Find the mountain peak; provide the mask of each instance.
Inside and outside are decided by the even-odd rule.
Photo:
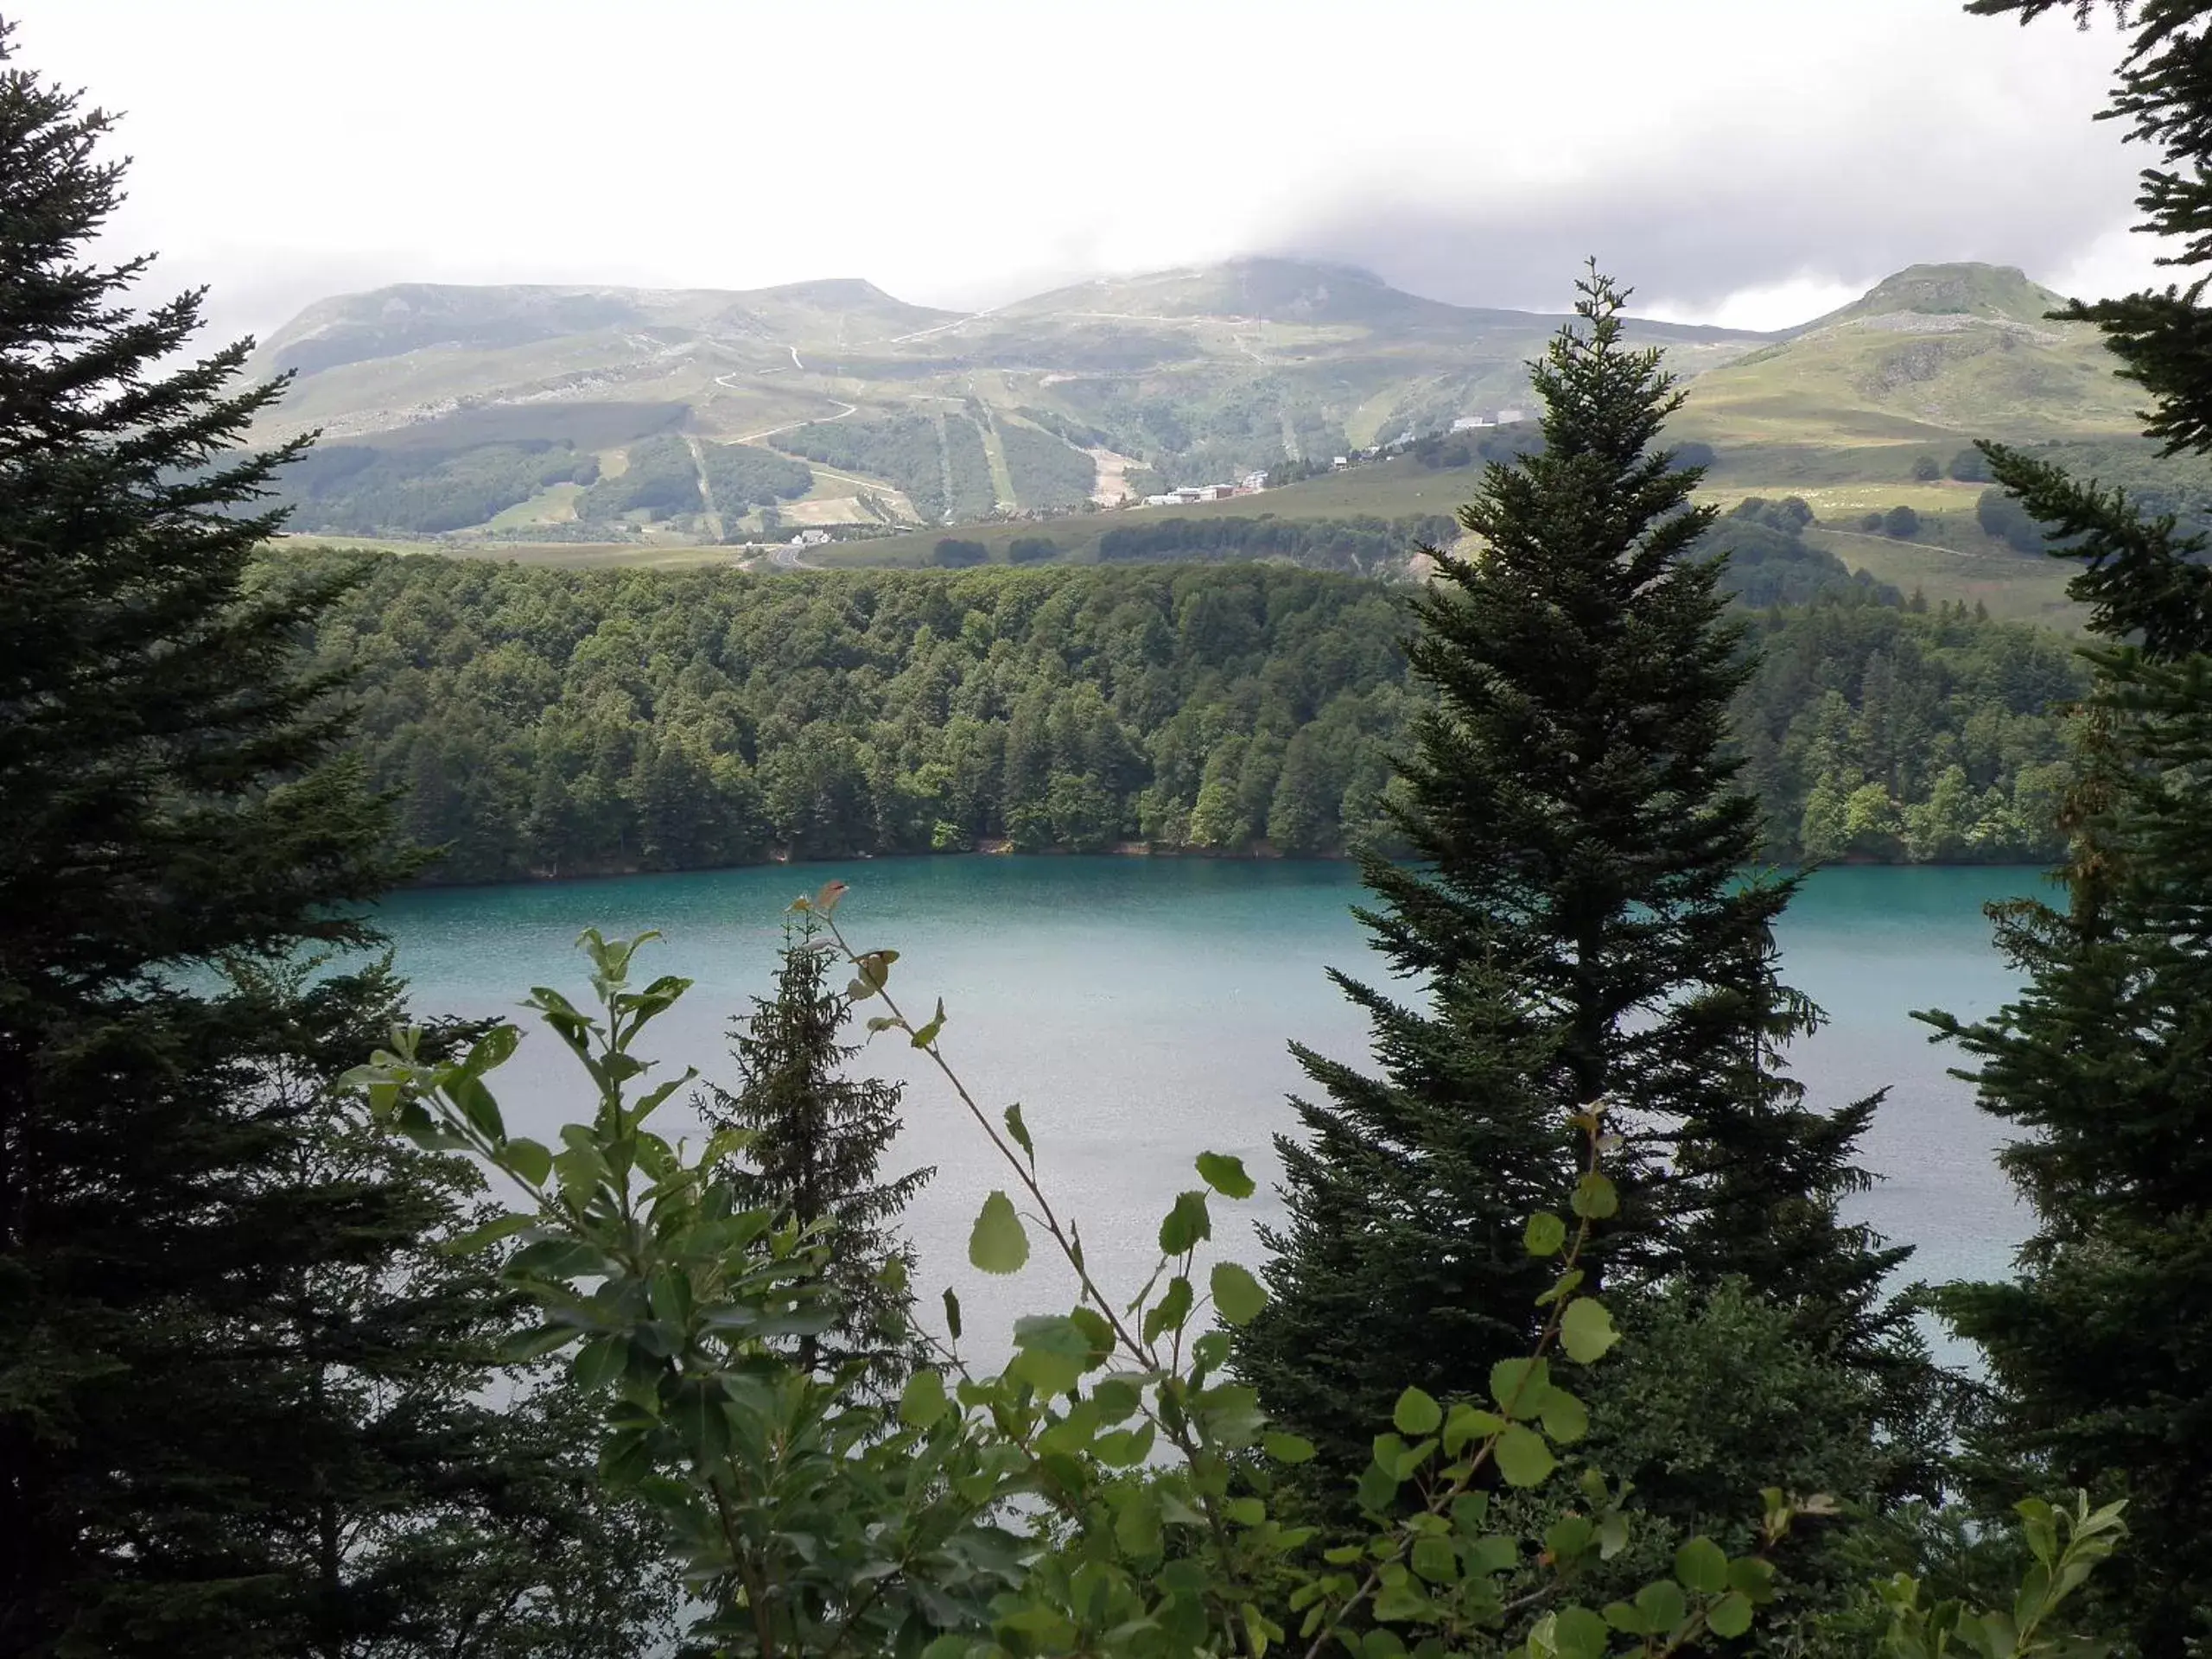
[[[751,290],[746,297],[762,301],[772,299],[816,306],[827,309],[857,309],[878,307],[898,307],[905,304],[867,279],[857,277],[810,279]]]
[[[1289,255],[1242,256],[1209,264],[1104,278],[1082,283],[1001,308],[1001,315],[1089,315],[1163,320],[1205,318],[1321,325],[1395,322],[1455,316],[1463,309],[1403,291],[1371,271],[1350,264]]]
[[[1881,316],[1971,317],[2033,326],[2044,322],[2047,312],[2064,303],[2063,297],[2031,281],[2019,268],[1972,262],[1913,264],[1882,280],[1854,302],[1805,326],[1808,329]]]

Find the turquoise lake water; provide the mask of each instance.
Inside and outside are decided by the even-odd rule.
[[[972,1091],[994,1111],[1020,1100],[1055,1203],[1080,1222],[1094,1272],[1133,1294],[1153,1264],[1145,1247],[1202,1149],[1238,1153],[1262,1185],[1250,1204],[1217,1206],[1217,1239],[1229,1255],[1256,1261],[1250,1226],[1274,1216],[1272,1136],[1294,1124],[1286,1098],[1302,1081],[1285,1047],[1293,1037],[1331,1056],[1364,1059],[1366,1030],[1323,973],[1331,965],[1365,976],[1378,965],[1347,909],[1360,890],[1344,864],[1106,858],[956,857],[875,861],[397,895],[381,912],[422,1011],[478,1015],[509,1013],[534,982],[585,998],[578,930],[666,934],[639,957],[641,977],[674,971],[697,983],[652,1030],[649,1052],[728,1082],[724,1027],[771,979],[784,906],[835,875],[853,886],[838,917],[856,945],[899,950],[893,985],[913,1013],[944,1000],[944,1047]],[[1781,928],[1788,978],[1826,1008],[1832,1024],[1794,1052],[1793,1065],[1820,1104],[1890,1090],[1863,1150],[1882,1179],[1855,1211],[1917,1251],[1909,1273],[1932,1280],[2003,1270],[2025,1222],[1991,1160],[1998,1137],[1910,1010],[1938,1006],[1964,1017],[1990,1012],[2013,991],[2013,978],[1990,947],[1983,903],[2037,890],[2040,878],[2025,869],[1840,868],[1815,875]],[[965,1262],[966,1230],[985,1192],[1011,1182],[949,1090],[897,1037],[884,1037],[861,1061],[879,1075],[911,1079],[896,1168],[935,1165],[938,1176],[908,1212],[926,1306],[948,1283],[960,1293],[970,1332],[987,1342],[1017,1313],[1066,1306],[1066,1271],[1039,1256],[1012,1280],[986,1280]],[[548,1139],[588,1101],[562,1051],[537,1033],[493,1080],[512,1129]],[[690,1122],[678,1098],[665,1108],[671,1133]]]

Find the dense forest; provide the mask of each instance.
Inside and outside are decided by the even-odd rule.
[[[537,440],[455,449],[435,447],[390,448],[337,444],[316,448],[285,470],[278,480],[283,498],[302,523],[331,533],[365,535],[397,532],[430,535],[480,524],[557,482],[589,485],[600,475],[597,458],[568,445]]]
[[[959,412],[819,421],[779,435],[779,447],[810,460],[888,480],[904,492],[918,513],[929,521],[973,519],[988,516],[998,503],[982,434],[974,421]]]
[[[1738,745],[1749,760],[1749,780],[1770,812],[1770,849],[1783,857],[1927,861],[2028,861],[2056,851],[2054,817],[2066,776],[2064,722],[2052,711],[2077,699],[2088,684],[2082,664],[2067,641],[2031,626],[1988,622],[1955,605],[1929,610],[1824,601],[1800,608],[1768,610],[1753,620],[1751,638],[1759,665],[1731,708]]]
[[[702,468],[719,512],[734,518],[752,508],[803,496],[812,487],[813,474],[804,463],[754,446],[687,440],[680,435],[664,434],[647,438],[628,447],[624,471],[601,477],[574,505],[579,520],[612,522],[636,512],[655,519],[700,513],[705,502],[700,488]]]
[[[842,855],[958,849],[1001,839],[1021,849],[1095,851],[1134,840],[1174,850],[1327,855],[1385,831],[1376,805],[1411,705],[1404,672],[1405,588],[1272,565],[1144,566],[939,573],[578,573],[417,556],[383,557],[321,627],[319,660],[362,671],[362,741],[375,783],[404,789],[409,834],[446,852],[435,879],[463,881]],[[2080,690],[2065,643],[2031,628],[1902,606],[1745,513],[1721,521],[1751,592],[1818,598],[1748,618],[1761,666],[1735,702],[1734,724],[1770,817],[1774,855],[1996,861],[2043,855],[2063,743],[2053,706]]]
[[[1420,546],[1448,544],[1459,531],[1448,515],[1428,514],[1389,520],[1371,517],[1309,520],[1243,516],[1157,518],[1114,527],[1098,537],[1096,556],[1101,563],[1133,563],[1155,560],[1281,558],[1316,569],[1375,574],[1402,568]]]
[[[1020,504],[1031,510],[1051,511],[1078,507],[1090,499],[1097,474],[1092,459],[1050,433],[1009,419],[994,423]]]
[[[1399,603],[1382,588],[1283,568],[849,574],[578,574],[417,556],[385,559],[321,627],[321,659],[364,670],[363,735],[373,777],[406,786],[409,833],[448,850],[444,878],[475,881],[547,873],[746,862],[786,847],[797,856],[963,848],[997,836],[1023,847],[1095,850],[1137,836],[1174,846],[1234,849],[1268,831],[1292,852],[1329,850],[1370,818],[1404,697]]]
[[[531,535],[620,536],[627,517],[664,519],[700,513],[705,504],[700,487],[702,467],[718,510],[733,519],[749,509],[803,496],[812,487],[813,474],[805,463],[759,447],[692,439],[664,430],[628,442],[620,470],[603,472],[597,454],[573,440],[318,446],[285,467],[272,482],[296,528],[338,534],[428,536],[478,525],[557,485],[574,484],[574,525],[530,524]]]

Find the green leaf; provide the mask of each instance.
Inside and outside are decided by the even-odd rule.
[[[1511,1485],[1531,1488],[1542,1483],[1552,1472],[1557,1462],[1550,1448],[1540,1433],[1517,1422],[1508,1426],[1497,1441],[1495,1458],[1501,1475]]]
[[[1363,1510],[1379,1516],[1395,1505],[1400,1483],[1393,1467],[1386,1467],[1379,1462],[1370,1462],[1357,1482],[1357,1498]]]
[[[1102,1363],[1113,1353],[1116,1341],[1112,1327],[1103,1317],[1090,1306],[1079,1305],[1071,1309],[1068,1317],[1083,1332],[1088,1340],[1093,1361]]]
[[[1545,1432],[1553,1441],[1563,1445],[1573,1444],[1583,1439],[1587,1433],[1589,1422],[1586,1408],[1580,1398],[1554,1384],[1548,1389],[1538,1412]]]
[[[695,1376],[679,1383],[667,1414],[669,1422],[682,1440],[696,1465],[703,1467],[720,1462],[729,1452],[730,1434],[722,1392],[716,1380]]]
[[[1655,1635],[1664,1636],[1672,1631],[1681,1623],[1686,1612],[1686,1602],[1681,1588],[1670,1580],[1662,1580],[1647,1584],[1634,1596],[1635,1604],[1644,1620],[1647,1630]]]
[[[1518,1541],[1512,1537],[1492,1534],[1476,1538],[1470,1546],[1470,1572],[1495,1576],[1516,1570],[1520,1564],[1522,1553]]]
[[[1446,1538],[1423,1535],[1415,1541],[1410,1556],[1410,1565],[1417,1576],[1432,1584],[1448,1584],[1456,1581],[1459,1575],[1458,1556]]]
[[[912,1046],[918,1049],[926,1049],[935,1042],[945,1022],[946,1015],[942,999],[938,998],[932,1019],[913,1033],[910,1039]]]
[[[900,1421],[910,1427],[926,1430],[942,1419],[950,1406],[941,1375],[933,1370],[921,1369],[912,1373],[903,1390],[899,1408]]]
[[[469,1074],[478,1076],[504,1064],[516,1052],[520,1038],[519,1027],[511,1023],[503,1022],[489,1030],[472,1045],[461,1069]]]
[[[1163,1253],[1172,1257],[1181,1255],[1194,1249],[1198,1243],[1212,1236],[1205,1193],[1192,1190],[1179,1195],[1172,1210],[1160,1224],[1158,1242]]]
[[[1726,1638],[1739,1637],[1748,1631],[1752,1622],[1753,1613],[1751,1602],[1740,1592],[1730,1591],[1712,1605],[1707,1614],[1707,1624],[1714,1634]]]
[[[1573,1211],[1579,1217],[1589,1219],[1605,1219],[1617,1215],[1618,1208],[1618,1192],[1611,1180],[1599,1171],[1590,1171],[1579,1179],[1572,1201]]]
[[[1554,1282],[1535,1299],[1537,1306],[1548,1306],[1567,1297],[1580,1286],[1586,1277],[1586,1270],[1577,1268],[1562,1273]]]
[[[1316,1449],[1312,1442],[1300,1436],[1286,1433],[1273,1432],[1264,1434],[1262,1444],[1266,1453],[1272,1460],[1287,1465],[1300,1465],[1312,1460],[1316,1454]]]
[[[960,1304],[953,1290],[948,1286],[941,1294],[949,1338],[957,1344],[962,1337],[962,1318]]]
[[[1121,1491],[1115,1524],[1116,1541],[1124,1554],[1135,1557],[1148,1557],[1159,1554],[1161,1547],[1161,1517],[1158,1503],[1149,1487],[1128,1484]]]
[[[571,1360],[571,1376],[576,1387],[588,1392],[595,1390],[619,1378],[628,1365],[628,1345],[622,1338],[610,1334],[601,1334],[581,1346]]]
[[[1526,1419],[1534,1417],[1549,1386],[1548,1362],[1539,1358],[1518,1357],[1497,1362],[1491,1371],[1490,1386],[1493,1399],[1510,1418]]]
[[[1560,1330],[1560,1340],[1570,1358],[1588,1365],[1601,1358],[1620,1339],[1606,1308],[1596,1300],[1585,1297],[1571,1300],[1563,1310]]]
[[[1607,1627],[1598,1613],[1584,1606],[1569,1606],[1558,1611],[1554,1627],[1554,1643],[1560,1659],[1602,1659],[1608,1644]]]
[[[1267,1293],[1248,1269],[1233,1262],[1223,1262],[1215,1263],[1211,1273],[1211,1288],[1214,1302],[1223,1319],[1230,1325],[1240,1327],[1249,1324],[1268,1304]]]
[[[537,1224],[538,1217],[524,1214],[509,1214],[497,1218],[456,1237],[444,1242],[439,1247],[444,1253],[458,1255],[473,1254]]]
[[[1232,1155],[1205,1151],[1196,1158],[1196,1170],[1211,1188],[1230,1198],[1240,1200],[1250,1198],[1255,1191],[1255,1184],[1245,1170],[1241,1159]]]
[[[1435,1617],[1435,1604],[1409,1583],[1385,1586],[1377,1594],[1373,1603],[1374,1617],[1379,1620],[1397,1623],[1427,1620]]]
[[[1004,1123],[1010,1136],[1022,1149],[1033,1167],[1035,1156],[1033,1144],[1025,1122],[1020,1103],[1016,1102],[1007,1107],[1003,1116]]]
[[[1560,1217],[1548,1211],[1533,1214],[1525,1226],[1524,1243],[1528,1252],[1533,1256],[1548,1257],[1557,1254],[1564,1246],[1567,1234],[1566,1224]]]
[[[1728,1588],[1728,1560],[1725,1551],[1707,1538],[1698,1536],[1687,1541],[1676,1550],[1674,1561],[1675,1578],[1686,1590],[1702,1595],[1718,1595]]]
[[[1433,1397],[1420,1389],[1408,1387],[1401,1395],[1395,1404],[1393,1415],[1394,1425],[1402,1433],[1417,1438],[1435,1433],[1444,1421],[1441,1408]]]
[[[505,1141],[505,1135],[499,1109],[491,1092],[477,1077],[465,1073],[454,1077],[446,1089],[473,1128],[495,1146]]]
[[[1029,1243],[1026,1231],[1004,1190],[994,1190],[988,1197],[974,1224],[969,1242],[969,1259],[973,1267],[988,1273],[1004,1274],[1019,1271],[1029,1257]]]
[[[1503,1429],[1506,1421],[1494,1413],[1480,1410],[1462,1402],[1453,1405],[1447,1417],[1443,1433],[1444,1446],[1448,1457],[1457,1458],[1471,1442],[1487,1438]]]
[[[1008,1371],[1030,1382],[1040,1395],[1050,1396],[1069,1392],[1091,1363],[1093,1357],[1090,1338],[1073,1320],[1063,1315],[1027,1316],[1015,1322],[1014,1339],[1018,1353]]]
[[[1772,1562],[1756,1556],[1746,1556],[1731,1560],[1728,1568],[1728,1583],[1731,1589],[1742,1592],[1757,1605],[1773,1599],[1777,1570]]]
[[[532,1187],[542,1186],[551,1171],[553,1156],[546,1147],[533,1139],[516,1138],[507,1141],[499,1152],[499,1161]]]
[[[1137,1383],[1124,1376],[1110,1376],[1098,1380],[1091,1388],[1090,1399],[1098,1412],[1102,1423],[1116,1423],[1123,1421],[1136,1413],[1141,1402],[1141,1394]]]
[[[1272,1641],[1281,1641],[1283,1633],[1281,1628],[1267,1619],[1255,1605],[1247,1602],[1240,1605],[1239,1616],[1245,1632],[1247,1651],[1255,1659],[1263,1659]]]
[[[1601,1560],[1611,1560],[1626,1548],[1630,1540],[1629,1526],[1625,1516],[1617,1511],[1603,1516],[1599,1524],[1599,1552]]]
[[[1153,1342],[1166,1331],[1180,1329],[1189,1315],[1194,1304],[1194,1296],[1187,1278],[1177,1274],[1160,1300],[1145,1316],[1141,1332],[1144,1342]]]
[[[1154,1426],[1149,1421],[1144,1421],[1132,1428],[1116,1430],[1099,1434],[1092,1444],[1092,1455],[1101,1463],[1109,1467],[1122,1468],[1133,1467],[1142,1463],[1151,1450],[1155,1436]]]
[[[594,1147],[574,1147],[556,1155],[554,1161],[563,1195],[574,1200],[582,1200],[608,1179],[610,1173],[603,1159]]]
[[[559,1280],[607,1274],[612,1265],[596,1247],[582,1240],[572,1238],[541,1239],[524,1247],[508,1262],[506,1270],[512,1275]]]
[[[1608,1603],[1603,1611],[1604,1619],[1611,1628],[1630,1635],[1648,1634],[1647,1620],[1640,1609],[1624,1600]]]
[[[1572,1567],[1594,1546],[1597,1529],[1586,1516],[1570,1513],[1554,1521],[1544,1534],[1544,1548],[1552,1557],[1554,1567],[1561,1570]]]

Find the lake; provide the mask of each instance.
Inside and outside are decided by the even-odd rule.
[[[918,1017],[944,1000],[944,1048],[971,1091],[994,1113],[1019,1099],[1037,1142],[1043,1179],[1064,1214],[1079,1221],[1095,1274],[1132,1294],[1152,1268],[1151,1236],[1202,1149],[1237,1153],[1262,1185],[1253,1202],[1216,1205],[1217,1244],[1256,1263],[1253,1224],[1276,1217],[1271,1137],[1294,1122],[1286,1098],[1302,1081],[1285,1047],[1293,1037],[1330,1056],[1364,1059],[1365,1027],[1324,975],[1330,965],[1364,976],[1378,965],[1347,909],[1361,891],[1345,864],[1169,859],[970,856],[872,861],[397,894],[381,912],[421,1011],[471,1015],[511,1014],[532,983],[588,996],[575,934],[589,924],[613,936],[658,928],[667,940],[640,953],[639,980],[673,971],[697,982],[650,1031],[650,1053],[728,1083],[724,1027],[771,983],[785,906],[835,875],[852,884],[838,917],[856,946],[900,950],[891,988]],[[1817,1104],[1890,1090],[1863,1150],[1882,1180],[1853,1210],[1917,1253],[1907,1271],[1930,1280],[2003,1271],[2026,1220],[1991,1160],[1999,1136],[1946,1067],[1958,1060],[1907,1015],[1936,1006],[1965,1017],[1989,1013],[2013,991],[2013,977],[1990,947],[1983,903],[2037,890],[2029,869],[1852,868],[1815,875],[1780,929],[1788,978],[1826,1008],[1832,1024],[1794,1051],[1793,1065]],[[972,1345],[995,1350],[1014,1314],[1066,1307],[1071,1275],[1040,1253],[1013,1280],[987,1280],[965,1262],[966,1231],[985,1193],[1011,1181],[944,1082],[896,1035],[879,1038],[855,1065],[908,1082],[906,1127],[886,1172],[934,1165],[938,1175],[908,1212],[925,1309],[948,1283],[961,1294]],[[536,1032],[493,1082],[512,1129],[548,1140],[589,1100],[563,1050]],[[680,1095],[664,1109],[671,1134],[694,1122]]]

